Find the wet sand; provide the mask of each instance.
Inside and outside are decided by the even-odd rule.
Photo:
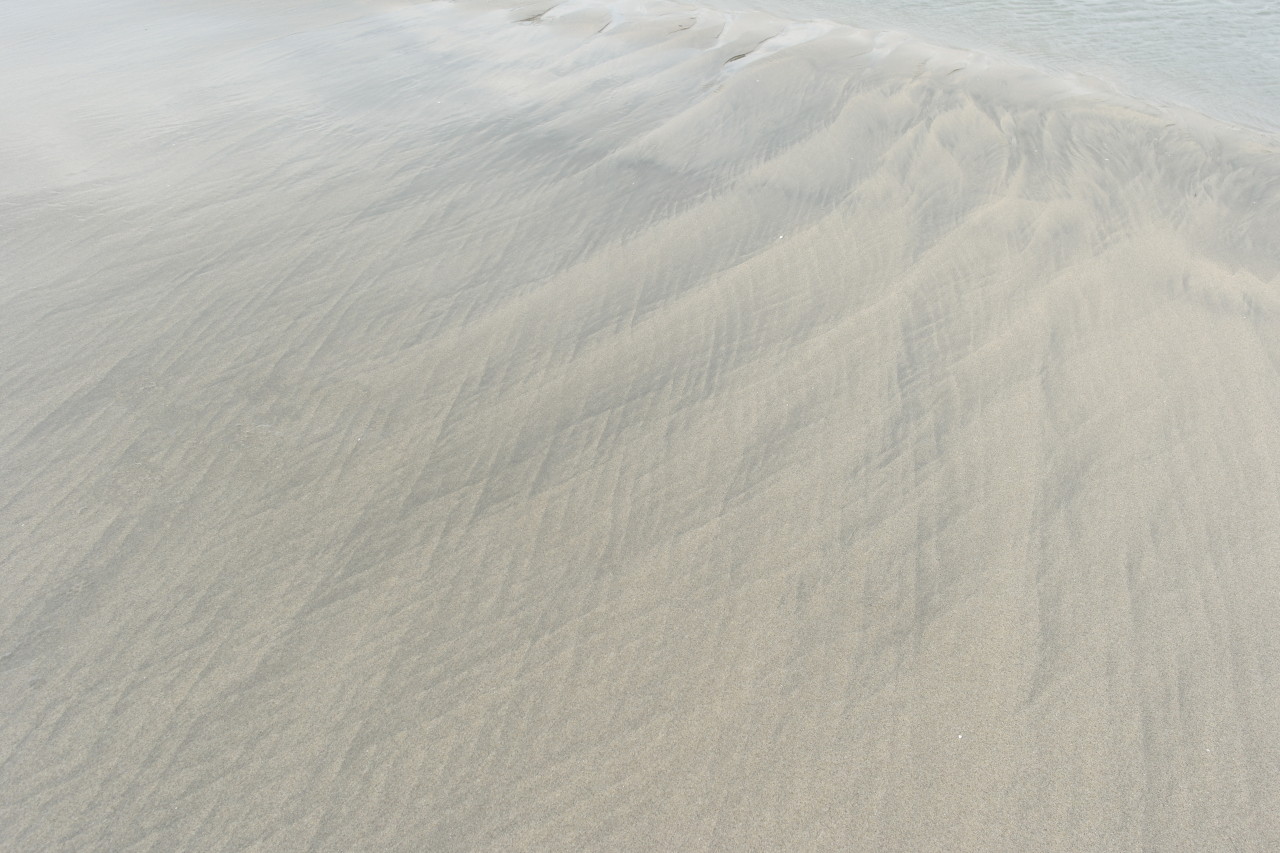
[[[662,4],[500,7],[441,3],[58,2],[0,14],[0,566],[0,846],[7,850],[1270,850],[1280,841],[1280,140],[1117,99],[1027,70],[870,31]]]

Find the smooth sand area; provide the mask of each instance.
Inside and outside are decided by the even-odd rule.
[[[1280,141],[1133,104],[985,59],[860,30],[661,4],[500,8],[442,3],[274,0],[56,0],[0,6],[0,850],[13,851],[893,850],[897,851],[1280,850]]]

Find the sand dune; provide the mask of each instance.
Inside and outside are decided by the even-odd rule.
[[[1273,850],[1280,839],[1280,144],[1188,115],[1169,115],[986,59],[856,29],[665,5],[157,2],[61,2],[0,9],[0,395],[0,846],[7,850],[1141,850]]]

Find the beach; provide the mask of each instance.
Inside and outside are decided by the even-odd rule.
[[[61,0],[0,15],[0,567],[0,849],[91,850],[1274,850],[1280,838],[1280,137],[1090,87],[1087,82],[886,31],[666,2],[507,2]]]

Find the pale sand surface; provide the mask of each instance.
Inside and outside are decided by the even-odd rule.
[[[1157,115],[1023,71],[858,31],[664,6],[554,8],[490,9],[443,4],[63,1],[0,8],[0,850],[1272,850],[1280,848],[1280,144],[1186,116]]]

